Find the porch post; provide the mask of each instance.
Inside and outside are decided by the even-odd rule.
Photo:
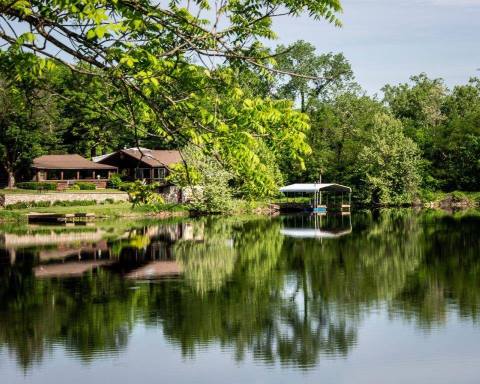
[[[62,171],[64,170],[60,171],[60,180],[64,180],[64,171]]]
[[[96,173],[93,169],[92,174],[92,178],[95,179]]]
[[[77,171],[76,174],[76,179],[79,180],[80,178],[80,171]]]

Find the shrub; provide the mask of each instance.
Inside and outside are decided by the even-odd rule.
[[[432,203],[438,200],[440,198],[439,197],[438,193],[428,189],[424,189],[419,191],[419,196],[420,200],[424,203]]]
[[[118,174],[112,174],[110,178],[107,183],[107,187],[109,188],[116,189],[121,189],[122,183],[123,183],[120,175]]]
[[[169,203],[165,203],[159,202],[161,203],[154,203],[146,204],[140,207],[139,210],[143,212],[151,212],[155,213],[168,212],[183,212],[188,211],[191,207],[185,204]]]
[[[78,186],[80,190],[94,190],[96,189],[96,185],[94,183],[86,182],[77,182],[74,184]]]
[[[65,207],[76,206],[88,206],[95,205],[98,203],[94,200],[73,200],[71,201],[56,201],[51,205],[56,206],[61,206]]]
[[[40,202],[35,202],[34,205],[36,207],[49,207],[51,206],[51,202],[49,201],[38,201]]]
[[[52,202],[48,201],[42,201],[36,202],[32,201],[34,202],[20,202],[12,204],[6,206],[6,209],[12,210],[19,209],[35,208],[44,207],[50,207]]]
[[[231,186],[233,179],[233,175],[228,171],[215,159],[206,155],[196,148],[191,147],[183,151],[186,161],[189,166],[187,175],[187,168],[181,164],[174,166],[168,180],[179,187],[193,187],[190,202],[193,210],[205,213],[226,213],[232,210],[234,205],[233,200],[233,190]]]
[[[156,191],[160,185],[158,183],[148,184],[137,179],[134,183],[128,183],[127,191],[129,195],[129,198],[132,203],[134,207],[138,205],[155,204],[160,204],[164,202],[163,199]]]
[[[104,204],[111,204],[115,203],[115,200],[111,198],[108,198],[104,200],[103,203]]]
[[[132,182],[122,182],[118,185],[118,189],[122,190],[127,192],[134,187],[134,183]]]
[[[58,188],[57,187],[56,183],[46,182],[21,182],[16,184],[17,188],[31,190],[55,190]]]
[[[10,210],[21,209],[29,208],[31,206],[28,203],[24,202],[18,202],[18,203],[7,205],[5,208]]]
[[[72,190],[79,190],[81,189],[79,185],[78,184],[74,184],[72,185],[67,189]]]
[[[466,194],[462,192],[458,191],[455,191],[451,193],[450,194],[452,201],[457,203],[464,202],[469,200]]]

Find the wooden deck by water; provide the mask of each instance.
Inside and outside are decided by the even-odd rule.
[[[51,213],[29,213],[27,215],[29,223],[40,222],[61,222],[65,223],[72,222],[85,222],[95,220],[96,217],[94,213],[69,213],[65,214]]]

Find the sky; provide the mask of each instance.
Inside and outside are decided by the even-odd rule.
[[[340,16],[343,26],[338,28],[324,21],[316,21],[305,16],[297,18],[282,18],[275,21],[274,28],[279,38],[275,43],[288,44],[300,39],[311,42],[316,46],[318,53],[327,52],[343,52],[352,65],[357,81],[370,94],[380,93],[380,89],[386,84],[395,84],[407,82],[410,76],[424,72],[433,78],[442,77],[449,87],[467,82],[470,77],[480,76],[480,0],[342,0],[344,12]]]

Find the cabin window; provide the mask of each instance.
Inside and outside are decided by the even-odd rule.
[[[136,168],[135,171],[135,177],[138,179],[150,179],[150,173],[151,169],[149,168]]]
[[[166,169],[162,167],[163,168],[154,168],[153,171],[153,178],[158,180],[162,180],[165,178],[166,174]]]

